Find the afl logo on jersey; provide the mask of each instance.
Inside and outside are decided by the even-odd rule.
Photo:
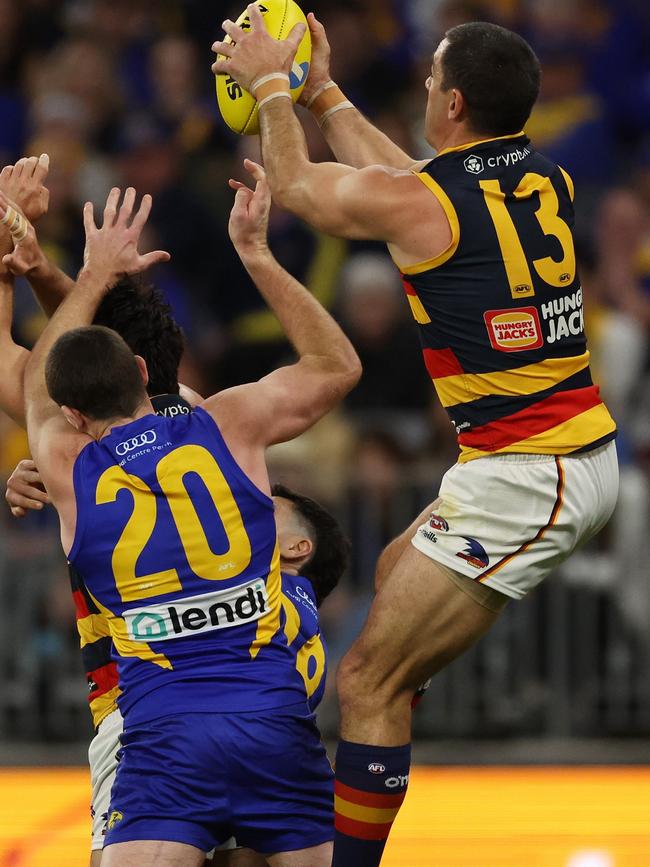
[[[115,450],[118,456],[124,456],[129,452],[142,447],[156,443],[157,435],[154,430],[148,430],[128,440],[118,443]]]
[[[542,331],[537,309],[533,307],[522,307],[517,309],[493,310],[484,312],[484,319],[492,348],[499,351],[512,352],[540,348],[543,344]]]

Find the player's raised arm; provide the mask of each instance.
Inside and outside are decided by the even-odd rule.
[[[299,102],[310,110],[318,123],[329,146],[340,163],[356,168],[362,168],[379,164],[397,169],[410,170],[416,162],[384,133],[372,124],[350,101],[331,78],[330,69],[330,48],[324,26],[312,12],[307,17],[312,39],[312,58],[309,76]]]
[[[30,233],[17,250],[17,254],[12,260],[12,271],[15,276],[24,276],[29,282],[38,300],[48,317],[52,315],[62,301],[72,289],[74,281],[49,260],[41,248],[36,233]],[[49,191],[46,185],[49,168],[49,156],[43,153],[39,158],[33,157],[23,158],[14,165],[5,166],[0,173],[0,190],[14,203],[21,214],[36,228],[36,224],[47,211],[49,203]]]
[[[49,395],[45,375],[46,363],[50,351],[59,338],[71,329],[90,324],[103,295],[125,273],[138,273],[156,262],[169,260],[169,255],[161,250],[144,255],[138,254],[137,245],[151,208],[151,196],[144,196],[139,211],[133,216],[136,194],[132,187],[126,191],[122,206],[118,209],[120,190],[114,188],[108,196],[102,228],[98,229],[94,222],[92,205],[88,202],[83,210],[86,235],[85,263],[73,289],[51,319],[33,349],[25,369],[25,393],[27,426],[32,456],[40,467],[49,490],[56,501],[56,495],[50,483],[57,473],[48,459],[54,451],[71,456],[77,452],[89,438],[79,434],[65,419],[59,407]]]
[[[24,425],[24,403],[23,382],[25,366],[29,355],[29,351],[14,342],[12,333],[14,281],[12,275],[4,265],[0,265],[0,353],[2,357],[2,375],[0,379],[0,408],[18,424]],[[0,235],[0,254],[7,254],[11,244],[9,231],[5,230]],[[0,221],[7,211],[10,206],[0,192]],[[7,238],[3,237],[6,231]]]
[[[288,74],[305,26],[298,24],[285,41],[279,42],[269,36],[258,8],[254,5],[248,7],[252,29],[247,33],[227,21],[228,33],[237,44],[216,43],[214,49],[227,58],[214,63],[213,70],[217,73],[228,73],[259,100],[262,143],[265,166],[274,200],[322,231],[347,238],[382,240],[395,246],[399,261],[420,261],[437,255],[449,241],[448,221],[444,220],[442,238],[432,237],[431,230],[442,211],[437,201],[410,172],[387,167],[373,166],[359,170],[335,163],[312,163],[309,159],[303,131],[294,113],[289,91]],[[424,243],[413,222],[414,211],[430,220]]]
[[[308,291],[279,265],[267,246],[267,226],[271,198],[265,174],[259,165],[247,160],[246,166],[257,182],[254,192],[238,182],[230,182],[237,192],[229,227],[231,237],[243,263],[264,298],[277,317],[300,358],[296,364],[278,369],[258,382],[230,389],[208,399],[202,406],[216,418],[222,428],[226,425],[239,431],[239,438],[251,445],[264,446],[291,439],[306,430],[338,403],[353,387],[361,375],[361,365],[352,345],[332,317]]]

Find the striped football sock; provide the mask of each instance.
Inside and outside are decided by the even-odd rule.
[[[408,784],[411,748],[409,744],[398,747],[386,747],[357,744],[342,740],[339,744],[336,757],[335,804],[335,837],[332,867],[378,867],[394,820],[405,797]]]

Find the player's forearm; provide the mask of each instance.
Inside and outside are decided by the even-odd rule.
[[[48,317],[52,316],[62,302],[70,293],[74,287],[74,280],[66,274],[44,256],[42,264],[27,275],[28,280],[37,299]]]
[[[380,165],[407,170],[416,162],[384,133],[371,123],[344,95],[333,82],[322,87],[309,106],[329,146],[339,162],[357,168],[362,168],[372,165]]]
[[[239,251],[243,264],[265,300],[279,321],[284,332],[300,357],[312,356],[322,360],[322,364],[334,373],[339,373],[356,379],[360,373],[360,362],[352,345],[334,319],[308,291],[279,264],[268,250]]]
[[[73,288],[51,318],[32,351],[25,370],[25,386],[26,409],[28,417],[33,412],[38,412],[51,404],[45,381],[45,366],[50,351],[60,336],[70,330],[91,324],[104,293],[106,282],[109,276],[103,273],[82,269]]]
[[[311,205],[304,193],[303,184],[304,174],[310,163],[304,132],[294,112],[292,103],[284,97],[270,101],[260,112],[261,141],[264,166],[274,200],[281,206],[300,216],[306,216]]]
[[[24,401],[23,384],[25,368],[29,354],[27,350],[17,345],[14,341],[11,333],[13,313],[13,277],[5,270],[0,276],[0,352],[3,362],[3,375],[0,384],[0,409],[6,413],[18,424],[24,425]]]

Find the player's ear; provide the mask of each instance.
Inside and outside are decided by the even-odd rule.
[[[140,355],[135,355],[135,359],[141,374],[145,388],[149,382],[149,376],[147,366],[145,360]]]
[[[448,119],[456,121],[462,120],[462,116],[465,108],[464,98],[461,92],[455,88],[452,88],[448,108]]]
[[[61,410],[67,422],[76,430],[80,432],[85,432],[87,428],[87,424],[85,416],[77,410],[66,406],[61,406]]]
[[[313,543],[309,538],[295,536],[286,541],[284,548],[281,552],[282,559],[287,563],[299,569],[312,555],[314,548]]]

